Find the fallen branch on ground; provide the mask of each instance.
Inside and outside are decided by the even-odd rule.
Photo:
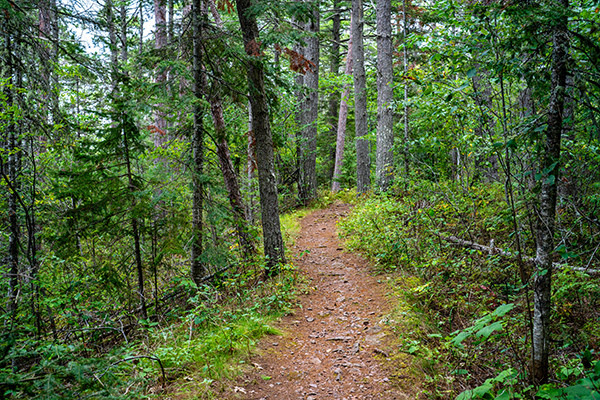
[[[518,254],[500,249],[493,246],[487,246],[473,242],[461,239],[455,236],[444,236],[437,234],[435,234],[444,240],[454,244],[488,253],[491,255],[499,255],[506,258],[514,259],[518,259]],[[554,262],[553,267],[557,269],[570,269],[572,270],[586,273],[590,275],[600,275],[600,270],[581,267],[570,266],[570,265]],[[535,264],[535,260],[533,257],[523,256],[523,261],[531,264]]]

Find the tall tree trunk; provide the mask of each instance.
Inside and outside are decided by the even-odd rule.
[[[191,274],[192,278],[197,285],[200,285],[207,272],[202,256],[203,250],[203,219],[204,187],[202,178],[204,161],[204,131],[202,115],[203,111],[200,102],[203,96],[202,89],[204,79],[202,65],[202,23],[201,19],[202,15],[201,0],[193,0],[192,8],[193,38],[193,64],[194,86],[194,95],[196,99],[193,111],[194,116],[193,149],[194,166],[193,177],[192,235],[193,235],[191,254]]]
[[[227,139],[226,127],[221,98],[218,93],[218,89],[215,89],[213,94],[210,94],[208,90],[204,90],[208,101],[211,107],[211,112],[215,129],[215,138],[216,150],[233,214],[234,220],[234,224],[242,252],[245,259],[248,259],[256,254],[255,243],[249,233],[249,223],[246,218],[246,214],[237,175],[235,171],[231,160],[230,151]],[[225,28],[213,0],[209,0],[208,5],[211,10],[216,26],[221,29]],[[213,63],[215,70],[213,74],[220,77],[218,66]],[[216,81],[213,85],[217,85]]]
[[[298,195],[299,199],[301,198],[302,186],[300,174],[303,162],[303,140],[306,121],[305,103],[306,89],[304,80],[306,72],[298,70],[294,78],[296,107],[294,116],[296,129],[295,134],[295,139],[296,161],[295,170],[292,175],[297,175]],[[305,57],[305,44],[303,41],[294,45],[294,49],[298,57]],[[300,36],[302,37],[307,26],[300,21],[293,20],[292,23],[301,32]],[[294,0],[301,3],[304,0]]]
[[[318,35],[320,26],[319,11],[319,4],[318,0],[313,3],[312,17],[306,25],[306,30],[310,36],[306,39],[305,54],[306,59],[312,63],[312,68],[306,71],[304,78],[304,84],[307,90],[304,105],[303,132],[301,140],[300,153],[299,188],[299,196],[302,203],[306,205],[317,198],[316,161],[317,127],[318,111],[318,92],[319,62],[320,48]]]
[[[124,64],[127,62],[128,58],[127,29],[128,23],[127,10],[127,6],[123,3],[120,7],[120,30],[121,52],[121,59]]]
[[[234,223],[237,234],[243,253],[245,259],[248,259],[256,253],[254,242],[250,236],[240,189],[235,171],[231,161],[230,152],[226,136],[226,130],[221,101],[217,96],[210,96],[211,111],[215,128],[216,150],[228,195],[234,218]]]
[[[370,158],[369,143],[366,137],[368,132],[366,86],[366,76],[364,60],[363,26],[364,26],[363,9],[363,4],[362,0],[352,0],[352,32],[354,49],[353,52],[354,86],[355,100],[355,124],[356,146],[357,170],[357,189],[360,193],[364,193],[370,189]]]
[[[174,0],[168,0],[168,13],[167,34],[167,41],[170,45],[173,41],[174,35]]]
[[[110,55],[111,65],[111,91],[113,94],[117,90],[118,82],[118,57],[119,59],[118,44],[114,19],[114,6],[112,0],[107,0],[105,4],[106,10],[107,19],[107,23],[109,38]]]
[[[45,117],[49,118],[46,122],[57,123],[60,117],[58,107],[59,103],[57,89],[56,75],[53,70],[53,63],[56,63],[58,54],[58,25],[56,9],[56,0],[43,0],[39,2],[39,30],[44,39],[41,46],[42,61],[42,69],[41,73],[45,92],[42,96],[44,100],[46,111],[49,111]],[[52,121],[48,120],[52,117]]]
[[[164,48],[167,44],[167,32],[166,9],[165,0],[154,0],[155,26],[155,49],[160,50]],[[154,147],[163,147],[169,140],[166,130],[167,130],[167,123],[163,109],[162,111],[163,103],[158,103],[155,118],[154,143]],[[165,83],[167,76],[167,72],[160,65],[156,73],[155,82],[161,86]]]
[[[143,41],[144,33],[144,12],[143,8],[144,0],[139,0],[139,17],[138,15],[139,21],[139,36],[138,49],[138,53],[141,57],[141,55],[143,51],[143,47],[144,39]]]
[[[135,196],[137,189],[133,176],[131,165],[131,161],[129,149],[129,140],[128,136],[125,111],[121,115],[122,121],[122,127],[123,141],[125,153],[125,161],[127,170],[128,186],[131,196],[131,211],[132,215],[131,220],[132,235],[134,240],[134,252],[138,282],[138,294],[140,301],[141,312],[142,318],[147,319],[147,310],[144,285],[144,274],[141,250],[141,236],[139,230],[139,222],[135,214],[135,209],[137,204]]]
[[[250,11],[252,0],[237,0],[237,11],[243,36],[244,44],[247,55],[247,72],[254,131],[256,142],[256,148],[262,221],[264,240],[264,252],[267,259],[267,266],[266,273],[268,277],[279,273],[279,264],[285,262],[284,246],[280,228],[278,196],[274,166],[274,160],[273,141],[270,126],[269,113],[264,83],[264,72],[260,60],[260,47],[257,21]]]
[[[344,83],[343,90],[341,97],[338,116],[336,143],[336,151],[333,176],[332,181],[332,192],[338,192],[341,188],[340,180],[343,162],[343,158],[345,143],[345,136],[347,123],[348,105],[347,101],[350,95],[351,85],[348,83]],[[346,59],[345,72],[345,76],[351,76],[353,68],[353,42],[352,33],[351,31]]]
[[[6,167],[4,167],[3,176],[9,188],[8,197],[9,246],[8,247],[8,277],[9,283],[7,299],[7,310],[11,315],[12,323],[16,317],[18,285],[19,259],[19,243],[20,233],[18,217],[18,195],[17,191],[18,185],[18,153],[19,155],[16,133],[16,126],[14,121],[9,121],[6,129],[8,158]],[[11,32],[7,28],[7,19],[3,19],[4,25],[6,61],[6,69],[5,71],[8,85],[4,85],[6,100],[6,105],[8,109],[14,107],[14,99],[11,84],[13,85],[14,65]]]
[[[376,179],[379,190],[386,191],[390,188],[393,176],[393,146],[394,142],[393,127],[393,64],[392,57],[393,53],[392,42],[391,11],[391,0],[377,0],[377,73],[378,107],[377,143],[376,164]]]
[[[544,157],[540,168],[544,173],[540,197],[537,232],[537,243],[535,263],[536,267],[534,278],[534,305],[532,351],[532,375],[534,383],[538,385],[547,382],[549,370],[549,346],[551,299],[552,257],[554,252],[554,235],[558,177],[561,146],[561,135],[563,128],[563,116],[565,97],[567,69],[568,49],[567,17],[562,15],[553,28],[553,46],[551,70],[551,91],[548,109],[548,125],[546,131],[546,136]],[[569,6],[568,0],[559,0],[559,4],[566,10]]]
[[[329,154],[331,162],[328,173],[328,178],[333,179],[335,167],[337,128],[338,116],[340,100],[340,92],[334,89],[330,94],[328,104],[329,134],[328,147],[327,151]],[[341,20],[341,13],[339,0],[333,0],[332,32],[332,42],[330,58],[330,73],[334,76],[339,75],[340,63]]]
[[[408,89],[409,81],[406,77],[408,72],[408,68],[407,45],[406,46],[408,25],[407,14],[407,0],[403,0],[403,70],[405,78],[404,81],[404,158],[405,175],[408,179],[409,173],[409,160],[408,156],[410,151],[408,147],[409,141],[409,119],[408,96]]]

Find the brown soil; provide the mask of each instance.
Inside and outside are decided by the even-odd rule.
[[[251,359],[252,369],[224,392],[223,397],[234,399],[272,400],[277,399],[304,399],[309,400],[332,399],[415,399],[416,390],[402,390],[399,381],[406,377],[393,376],[386,359],[391,351],[387,346],[386,327],[387,316],[391,307],[384,294],[385,284],[370,274],[368,264],[362,258],[344,251],[336,233],[336,221],[349,212],[350,206],[342,204],[336,204],[324,210],[315,211],[301,221],[301,230],[294,249],[297,256],[294,263],[307,278],[311,289],[308,294],[299,296],[300,306],[295,313],[282,319],[278,326],[284,333],[282,337],[271,336],[264,339],[258,346],[258,355]]]

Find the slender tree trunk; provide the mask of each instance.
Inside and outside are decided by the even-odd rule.
[[[336,151],[333,176],[332,181],[332,192],[338,192],[341,188],[340,179],[343,162],[343,158],[345,143],[345,136],[347,123],[348,107],[348,99],[351,93],[351,85],[347,82],[343,87],[343,91],[341,97],[338,116],[336,143]],[[345,76],[351,76],[353,68],[353,45],[352,32],[351,32],[346,59],[345,72]]]
[[[251,237],[248,230],[248,223],[246,219],[242,197],[236,174],[231,161],[230,152],[226,136],[226,129],[222,105],[219,98],[215,96],[211,96],[210,102],[213,121],[215,125],[216,139],[216,150],[228,195],[234,218],[235,229],[245,258],[247,259],[256,254],[254,242]]]
[[[197,285],[200,285],[207,272],[202,256],[203,250],[203,224],[204,186],[202,178],[204,161],[204,131],[202,115],[203,111],[200,102],[203,95],[202,88],[204,79],[202,65],[202,23],[201,19],[202,15],[201,0],[193,0],[192,10],[193,26],[193,64],[194,86],[194,95],[196,99],[193,110],[194,118],[193,147],[194,168],[192,181],[193,185],[192,230],[193,237],[191,255],[191,274],[192,278]]]
[[[252,0],[237,0],[237,11],[243,36],[244,44],[247,55],[247,71],[253,122],[254,133],[256,140],[256,148],[262,221],[264,240],[264,252],[267,259],[267,266],[266,273],[268,277],[279,273],[279,264],[285,262],[284,247],[280,228],[278,196],[274,166],[274,160],[273,141],[270,126],[269,113],[264,83],[264,72],[259,59],[260,51],[258,28],[256,19],[249,11],[252,5]]]
[[[126,116],[123,112],[122,117],[123,143],[124,144],[126,168],[127,168],[128,188],[131,195],[131,202],[132,212],[131,222],[132,234],[134,241],[134,251],[136,266],[138,281],[138,294],[140,301],[142,319],[148,319],[144,285],[144,273],[141,252],[141,237],[139,231],[139,220],[134,216],[136,206],[135,193],[137,189],[133,177],[129,148],[129,140],[125,120]]]
[[[393,127],[393,64],[392,57],[393,53],[392,42],[391,13],[391,0],[377,0],[377,73],[378,107],[377,145],[376,162],[376,179],[379,190],[386,191],[390,188],[393,176],[393,146],[394,142]]]
[[[548,112],[548,125],[546,131],[545,151],[541,169],[544,173],[540,197],[540,206],[538,217],[536,259],[535,260],[536,268],[534,276],[534,305],[532,351],[532,375],[534,383],[538,385],[547,382],[549,370],[549,347],[551,300],[552,257],[554,252],[554,235],[558,177],[561,146],[561,135],[563,128],[563,116],[566,85],[568,50],[567,16],[561,16],[554,27],[551,73],[551,91]],[[566,10],[569,6],[568,0],[558,1]]]
[[[144,40],[143,42],[144,30],[144,13],[143,8],[144,0],[139,0],[139,35],[138,50],[138,54],[141,55],[143,51],[143,46]]]
[[[306,29],[310,35],[306,40],[305,55],[308,61],[313,63],[312,68],[306,71],[304,78],[304,84],[307,91],[303,108],[304,112],[300,159],[299,182],[299,196],[302,203],[306,205],[317,198],[316,163],[317,127],[318,111],[318,102],[319,98],[318,93],[319,63],[320,48],[318,35],[320,26],[319,11],[319,2],[315,1],[311,19],[306,25]]]
[[[294,116],[296,129],[295,134],[296,163],[293,175],[297,175],[298,195],[299,199],[301,199],[303,188],[302,178],[300,174],[303,162],[304,132],[306,121],[306,116],[305,105],[306,99],[305,72],[301,70],[298,70],[294,78],[296,104],[296,108]],[[305,42],[295,43],[294,50],[297,53],[298,57],[305,57]],[[300,21],[293,20],[292,24],[295,25],[300,32],[304,32],[307,26]],[[304,0],[294,0],[301,3]]]
[[[115,93],[117,89],[118,83],[117,79],[118,65],[119,65],[118,60],[119,55],[118,48],[118,44],[114,20],[114,8],[112,0],[107,0],[105,4],[107,17],[107,22],[109,38],[109,42],[111,59],[111,92]]]
[[[362,0],[352,0],[352,31],[354,48],[353,53],[354,84],[355,100],[355,124],[356,146],[357,170],[357,189],[360,193],[364,193],[368,191],[370,187],[370,158],[369,143],[366,137],[368,132],[366,86],[366,76],[364,58],[363,27],[364,26],[363,9],[363,4]]]
[[[409,158],[408,158],[410,149],[408,148],[409,140],[409,119],[408,96],[408,90],[409,80],[405,78],[404,81],[404,143],[404,159],[405,175],[408,179],[409,173]],[[408,25],[407,18],[407,0],[403,0],[403,69],[404,75],[406,78],[408,72],[407,44],[406,46]]]
[[[165,0],[154,0],[155,24],[155,49],[160,50],[164,48],[167,44],[167,32],[166,9]],[[163,103],[158,103],[155,118],[155,124],[154,137],[153,139],[155,147],[163,147],[169,140],[167,133],[167,123],[163,109],[162,111]],[[162,85],[165,83],[167,76],[167,71],[160,67],[157,71],[155,80],[157,84]]]
[[[120,7],[120,30],[121,52],[121,59],[124,64],[127,62],[128,58],[127,29],[127,24],[128,20],[127,13],[127,6],[123,3]]]
[[[330,129],[329,130],[328,150],[331,162],[327,177],[332,180],[334,175],[336,151],[337,126],[340,101],[340,95],[339,91],[335,90],[329,95],[328,109],[328,113]],[[340,65],[340,52],[341,30],[341,13],[339,0],[333,0],[332,32],[332,39],[330,71],[333,77],[339,75]]]
[[[57,61],[58,31],[58,26],[56,10],[56,0],[43,0],[39,2],[39,30],[44,39],[41,46],[42,61],[42,77],[44,88],[43,98],[47,113],[47,122],[54,123],[58,122],[59,116],[58,107],[59,103],[58,98],[56,79],[52,64]]]
[[[19,258],[19,245],[20,233],[18,217],[18,170],[18,141],[16,135],[16,127],[13,121],[9,121],[6,130],[8,155],[7,164],[3,173],[4,179],[8,179],[7,185],[9,186],[8,199],[9,245],[8,248],[8,276],[9,284],[7,300],[7,310],[11,315],[13,324],[16,317],[18,286]],[[6,57],[6,75],[9,85],[4,86],[5,92],[7,108],[12,108],[14,104],[13,90],[10,85],[13,83],[14,65],[11,32],[5,29],[4,33]]]
[[[299,199],[301,190],[300,175],[300,171],[302,167],[303,151],[303,134],[305,122],[305,94],[304,75],[301,73],[297,73],[294,78],[296,90],[295,91],[296,104],[295,119],[296,130],[295,134],[296,158],[296,164],[295,166],[296,170],[294,174],[298,173],[298,183]],[[298,44],[294,50],[299,54],[304,55],[304,48]]]
[[[168,13],[167,34],[167,43],[171,44],[172,42],[173,44],[174,32],[174,0],[168,0]]]
[[[226,125],[223,110],[222,102],[217,90],[214,90],[214,94],[209,94],[208,90],[204,90],[208,101],[211,107],[211,112],[215,128],[215,136],[216,150],[233,214],[235,227],[244,258],[248,259],[256,254],[255,243],[249,233],[249,222],[247,220],[237,175],[234,169],[231,159],[229,146],[227,140]],[[224,27],[221,19],[213,0],[209,0],[208,5],[212,12],[215,23],[218,28],[223,29]],[[218,71],[212,71],[216,75],[220,75]]]

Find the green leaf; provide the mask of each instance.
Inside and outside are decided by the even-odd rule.
[[[547,177],[544,182],[545,184],[549,184],[551,185],[555,183],[555,176],[553,175],[551,175]]]
[[[504,389],[500,394],[495,397],[495,400],[510,400],[511,398],[511,394],[509,390]]]
[[[563,393],[570,399],[587,400],[593,400],[600,399],[600,394],[595,390],[590,387],[582,385],[576,385],[563,389]]]
[[[476,74],[477,70],[476,68],[472,68],[467,71],[467,75],[469,78],[473,78]]]
[[[558,163],[558,161],[555,162],[549,166],[545,168],[542,172],[545,175],[549,173],[554,170]]]
[[[492,314],[495,316],[500,317],[504,316],[506,314],[513,309],[514,309],[514,304],[512,303],[506,303],[508,304],[504,304],[497,307]]]
[[[483,337],[481,338],[486,339],[495,331],[500,330],[504,327],[503,326],[501,321],[497,321],[492,324],[485,327],[479,330],[476,334],[477,337]]]
[[[471,332],[467,331],[462,331],[453,339],[452,339],[451,343],[457,346],[460,346],[462,342],[470,336],[471,336]]]
[[[470,86],[470,83],[468,82],[463,83],[462,85],[455,89],[457,91],[461,91],[465,89]]]

